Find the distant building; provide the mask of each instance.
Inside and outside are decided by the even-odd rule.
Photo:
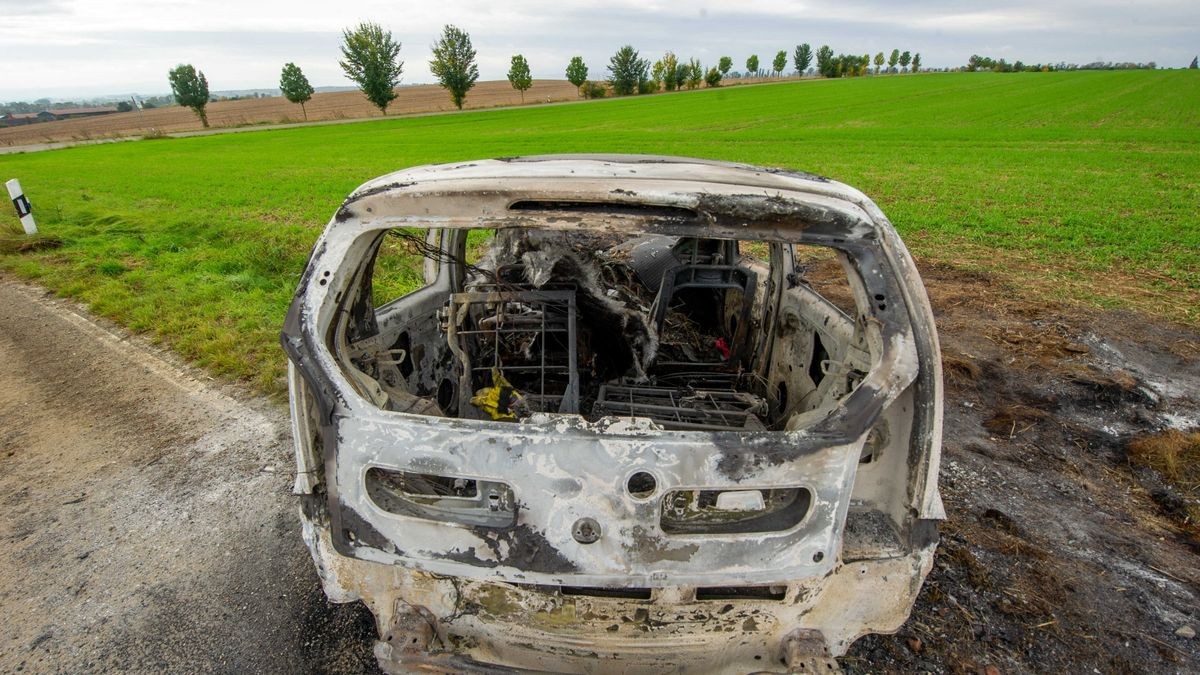
[[[38,117],[43,113],[9,113],[0,116],[0,125],[5,126],[18,126],[44,121]]]
[[[69,108],[48,110],[32,113],[11,113],[0,115],[0,126],[17,126],[40,122],[44,122],[98,116],[120,112],[116,106],[99,106],[97,107]]]
[[[100,106],[98,107],[71,108],[48,110],[38,114],[40,115],[45,114],[50,116],[49,119],[57,120],[70,119],[103,115],[119,112],[116,106]]]

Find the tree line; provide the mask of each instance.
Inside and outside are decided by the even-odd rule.
[[[706,69],[697,58],[684,61],[669,51],[651,65],[630,45],[625,45],[609,60],[607,80],[588,80],[589,70],[581,56],[572,56],[565,71],[567,80],[577,87],[581,96],[592,98],[612,94],[626,95],[719,86],[725,78],[740,77],[730,56],[721,56],[717,64]],[[395,97],[405,63],[397,59],[402,45],[377,23],[365,22],[343,31],[339,65],[370,101],[384,113]],[[809,43],[797,44],[790,57],[796,75],[819,75],[826,78],[917,72],[922,69],[921,54],[893,49],[890,54],[836,55],[826,44],[814,52]],[[478,78],[476,55],[467,33],[449,24],[432,48],[431,71],[459,109]],[[212,99],[204,73],[186,63],[169,70],[172,96],[143,98],[138,104],[148,109],[173,102],[192,108],[207,128],[206,106]],[[1036,64],[972,55],[965,67],[946,70],[1010,72],[1157,69],[1156,63],[1112,62]],[[315,91],[298,65],[289,62],[283,66],[279,90],[292,103],[299,104],[307,121],[306,105]],[[751,54],[745,61],[746,77],[781,76],[788,67],[788,53],[784,49],[775,53],[768,69],[763,69],[758,54]],[[521,53],[513,55],[507,78],[524,102],[524,93],[533,85],[529,63]],[[23,113],[77,105],[71,102],[52,104],[47,98],[31,102],[0,103],[0,113]],[[116,103],[121,112],[133,109],[127,100]],[[1198,69],[1199,56],[1190,62],[1189,69]]]
[[[564,74],[583,96],[594,99],[612,93],[619,96],[719,86],[726,77],[735,76],[732,57],[724,56],[707,68],[696,58],[684,60],[669,51],[652,64],[630,45],[623,45],[609,60],[605,81],[588,80],[589,68],[580,56],[571,57]],[[401,45],[390,32],[374,22],[365,22],[343,30],[339,65],[349,79],[356,83],[366,98],[384,113],[398,95],[396,91],[404,71],[404,62],[399,59]],[[476,55],[468,32],[448,24],[431,47],[430,71],[460,110],[479,77]],[[796,75],[815,74],[830,78],[866,75],[871,72],[869,55],[835,55],[827,44],[814,52],[808,43],[797,45],[790,58]],[[167,77],[176,102],[193,110],[204,127],[209,127],[206,106],[210,99],[207,77],[191,64],[181,64],[170,70]],[[279,90],[289,101],[300,105],[306,120],[306,105],[315,91],[300,68],[290,61],[282,67]],[[524,94],[533,84],[529,62],[522,54],[512,55],[507,79],[524,101]],[[920,55],[892,50],[887,73],[917,71],[921,66]],[[788,52],[780,49],[770,63],[769,74],[779,77],[788,69]],[[757,53],[746,59],[746,76],[764,76]],[[885,61],[883,51],[876,54],[874,73],[878,74]]]
[[[971,55],[964,69],[969,72],[987,71],[998,72],[1042,72],[1088,70],[1153,70],[1157,68],[1157,64],[1153,61],[1145,63],[1123,62],[1094,62],[1082,65],[1064,62],[1027,64],[1019,60],[1010,63],[1003,58],[997,60],[987,56]]]

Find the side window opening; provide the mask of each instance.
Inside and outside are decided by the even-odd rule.
[[[807,246],[801,247],[797,254],[797,264],[796,275],[797,281],[811,289],[847,316],[853,319],[857,316],[858,310],[850,283],[836,250],[821,247]]]
[[[383,236],[376,251],[370,280],[372,303],[377,308],[383,307],[412,292],[431,283],[436,278],[438,267],[437,258],[422,255],[421,247],[437,230],[422,231],[394,230]]]

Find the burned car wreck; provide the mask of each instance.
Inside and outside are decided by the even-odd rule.
[[[942,411],[940,360],[932,313],[914,263],[881,211],[860,192],[808,174],[701,160],[643,156],[546,156],[419,167],[384,176],[360,187],[344,202],[316,244],[281,335],[287,357],[303,532],[330,600],[366,602],[381,632],[374,651],[386,672],[628,671],[776,672],[830,670],[855,638],[900,628],[932,563],[942,509],[937,487]],[[841,267],[845,297],[835,303],[805,276],[812,259]]]

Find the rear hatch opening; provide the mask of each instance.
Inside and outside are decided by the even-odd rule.
[[[837,305],[854,307],[848,278],[838,285],[822,279],[820,294],[803,274],[807,265],[836,263],[836,252],[804,246],[798,263],[790,244],[654,235],[627,238],[519,228],[471,232],[391,230],[379,237],[374,255],[364,267],[360,308],[349,307],[331,340],[347,374],[363,395],[383,409],[447,417],[518,422],[537,414],[579,415],[592,422],[608,417],[641,417],[666,430],[781,430],[793,415],[834,403],[864,379],[871,360],[862,326]],[[789,312],[783,330],[773,331],[782,289],[805,286],[815,307],[804,315]],[[435,271],[422,291],[396,298],[395,293],[432,265]],[[466,245],[462,253],[455,252],[454,238]]]
[[[536,416],[579,416],[592,423],[635,417],[663,431],[781,431],[791,422],[832,406],[864,380],[872,361],[850,280],[835,250],[774,242],[654,235],[628,236],[511,228],[494,230],[391,229],[380,235],[360,277],[359,310],[350,307],[330,337],[346,374],[362,396],[385,410],[441,417],[520,423]],[[744,533],[790,530],[804,519],[813,495],[803,486],[740,490],[694,489],[655,494],[652,474],[642,473],[627,485],[630,495],[661,496],[660,526],[665,534]],[[468,525],[503,527],[514,525],[516,504],[511,485],[466,477],[408,474],[373,467],[367,474],[367,490],[375,504],[389,513],[418,514]],[[808,303],[789,303],[783,326],[776,326],[782,292],[802,288]],[[876,430],[862,451],[863,465],[880,459],[884,437]],[[844,270],[839,280],[808,281],[804,271],[815,266]],[[419,292],[399,293],[420,273],[427,283]],[[514,207],[529,212],[536,203],[521,202]]]

